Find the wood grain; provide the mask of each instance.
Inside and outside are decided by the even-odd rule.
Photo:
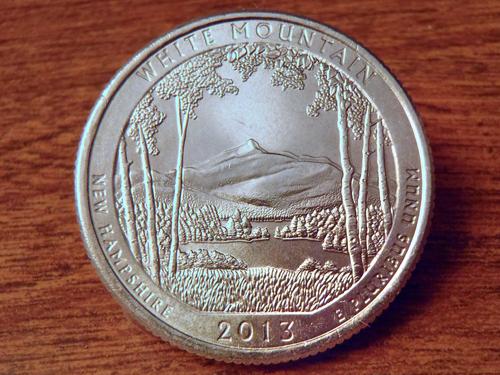
[[[388,310],[368,329],[331,351],[296,363],[262,367],[229,365],[203,359],[168,345],[131,322],[101,284],[84,251],[75,217],[73,197],[73,167],[79,138],[92,105],[114,72],[151,40],[179,24],[192,19],[224,11],[267,8],[271,2],[230,0],[210,1],[25,1],[1,1],[0,6],[0,125],[0,335],[0,374],[183,374],[284,374],[293,373],[326,374],[340,373],[367,374],[500,373],[500,275],[499,271],[500,255],[500,1],[273,1],[273,9],[299,14],[330,24],[360,41],[382,59],[408,91],[422,117],[434,156],[436,180],[436,206],[432,231],[422,259],[408,285]]]

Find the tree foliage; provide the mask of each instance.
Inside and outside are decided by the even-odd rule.
[[[205,90],[211,95],[216,95],[222,98],[227,94],[234,94],[238,93],[238,89],[231,79],[224,78],[219,74],[218,70],[222,65],[226,58],[222,49],[218,48],[196,56],[195,56],[169,73],[156,85],[155,90],[159,98],[164,100],[168,100],[173,97],[179,97],[183,114],[191,119],[196,119],[195,109],[203,98]]]
[[[134,141],[139,148],[140,146],[140,139],[139,130],[142,129],[146,144],[148,153],[152,155],[156,155],[160,153],[157,144],[156,134],[158,133],[158,127],[166,117],[153,102],[154,98],[150,90],[140,101],[133,111],[129,121],[128,134]]]
[[[313,69],[318,60],[309,54],[292,47],[287,47],[280,45],[271,45],[264,43],[248,43],[244,44],[227,46],[226,57],[236,71],[240,73],[243,81],[247,81],[257,70],[259,66],[263,66],[267,70],[272,70],[271,83],[273,86],[280,87],[284,90],[289,89],[296,89],[303,90],[305,86],[305,81],[307,78],[306,71]]]
[[[368,105],[368,102],[356,84],[350,80],[342,73],[326,63],[320,62],[315,75],[317,82],[318,88],[313,101],[306,109],[308,115],[314,117],[319,116],[321,110],[326,111],[337,111],[336,95],[339,90],[346,104],[347,124],[355,139],[360,139],[363,131],[363,117]]]

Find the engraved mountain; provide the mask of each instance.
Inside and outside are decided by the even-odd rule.
[[[250,139],[245,143],[235,148],[228,149],[198,165],[184,168],[184,181],[183,202],[189,202],[190,207],[199,207],[205,204],[214,204],[222,217],[229,217],[238,209],[250,217],[256,219],[284,218],[303,213],[322,207],[330,207],[340,204],[340,185],[342,174],[340,167],[326,157],[299,156],[287,151],[271,152],[261,147],[257,141]],[[175,177],[175,169],[164,175],[154,172],[156,198],[171,199]]]

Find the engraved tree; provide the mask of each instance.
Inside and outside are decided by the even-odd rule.
[[[174,277],[177,267],[177,254],[179,247],[179,221],[183,187],[183,170],[185,151],[185,143],[189,121],[197,118],[195,109],[203,98],[204,92],[222,97],[227,94],[235,94],[239,91],[231,79],[223,78],[218,71],[227,57],[221,49],[215,49],[206,53],[193,57],[185,63],[176,68],[166,76],[156,85],[155,90],[159,98],[166,100],[174,98],[175,102],[178,140],[176,171],[172,209],[171,237],[168,262],[168,273],[170,278]]]
[[[143,261],[138,240],[137,231],[135,222],[136,220],[132,195],[131,191],[130,170],[130,164],[127,159],[126,150],[126,143],[123,137],[120,140],[118,154],[118,167],[120,183],[121,204],[123,209],[123,213],[124,229],[132,252],[135,258],[142,264]]]
[[[388,188],[386,171],[384,146],[391,144],[387,129],[383,125],[382,121],[379,121],[376,126],[376,141],[377,163],[377,167],[378,179],[380,202],[383,214],[384,233],[387,238],[392,225],[392,213]]]
[[[362,250],[362,259],[365,272],[369,266],[368,253],[368,229],[367,193],[369,164],[369,159],[373,153],[376,153],[377,159],[377,178],[378,182],[379,198],[383,215],[384,234],[386,238],[392,225],[392,212],[390,202],[385,165],[384,149],[384,145],[391,146],[389,134],[383,125],[382,120],[379,116],[373,123],[371,120],[371,113],[370,106],[368,106],[363,122],[362,149],[362,159],[359,183],[359,189],[357,206],[358,214],[358,226],[360,243]],[[373,150],[371,144],[374,140],[375,144],[375,149]],[[375,131],[371,130],[375,127]]]
[[[359,189],[357,206],[358,226],[360,244],[362,251],[362,261],[364,270],[366,271],[368,267],[368,256],[367,233],[367,189],[368,181],[369,159],[372,152],[370,148],[371,120],[371,112],[369,104],[365,113],[363,124],[362,147],[362,154],[361,169],[359,183]]]
[[[354,83],[341,73],[325,63],[320,63],[316,75],[318,87],[313,103],[307,107],[307,114],[311,116],[319,116],[320,111],[337,111],[336,125],[339,133],[339,150],[342,173],[341,188],[342,203],[345,212],[347,243],[354,281],[358,281],[364,272],[362,250],[358,228],[358,220],[354,202],[352,185],[354,174],[354,168],[351,162],[349,152],[349,133],[353,134],[354,138],[359,139],[362,135],[363,129],[361,125],[363,116],[368,110],[368,103]]]
[[[160,271],[160,257],[157,239],[155,200],[149,155],[158,155],[159,151],[157,145],[156,135],[158,131],[158,126],[165,120],[165,115],[154,105],[152,93],[148,92],[139,103],[134,110],[130,118],[127,131],[130,138],[134,139],[140,159],[143,182],[144,201],[146,212],[146,222],[147,232],[145,248],[146,248],[146,264],[143,263],[154,282],[161,284]],[[133,212],[133,208],[129,212]]]

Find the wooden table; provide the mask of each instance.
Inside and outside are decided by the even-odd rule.
[[[102,285],[84,251],[75,217],[73,193],[73,168],[76,149],[88,113],[107,81],[133,54],[162,33],[188,20],[224,11],[266,8],[267,1],[102,1],[25,1],[2,1],[0,7],[0,175],[0,373],[5,374],[136,374],[220,374],[305,373],[309,374],[464,373],[500,373],[500,331],[498,325],[500,302],[500,130],[500,1],[273,1],[273,9],[310,17],[334,26],[363,43],[387,64],[408,91],[422,117],[434,156],[436,180],[436,205],[432,231],[422,259],[408,285],[392,305],[370,328],[333,350],[299,362],[275,366],[249,367],[223,364],[189,354],[159,340],[131,321]]]

